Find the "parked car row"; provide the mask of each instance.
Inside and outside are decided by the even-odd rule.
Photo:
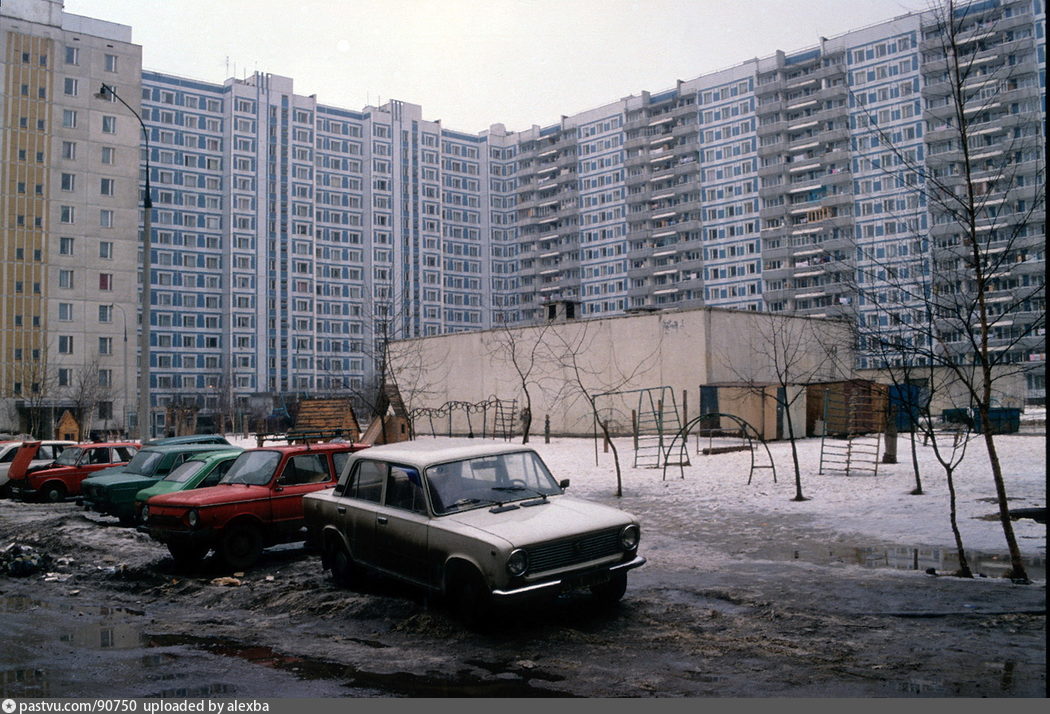
[[[618,509],[565,495],[569,480],[556,481],[536,451],[526,446],[457,440],[428,440],[374,447],[363,444],[339,443],[268,446],[248,449],[217,443],[138,444],[133,442],[67,445],[51,467],[32,471],[21,468],[22,452],[12,462],[12,484],[15,498],[57,501],[74,494],[85,509],[116,517],[123,525],[135,525],[165,546],[179,566],[193,566],[212,550],[234,570],[250,569],[267,546],[304,540],[321,551],[321,565],[339,584],[352,585],[369,569],[451,597],[465,619],[478,621],[493,603],[554,594],[569,589],[588,587],[599,601],[616,602],[624,595],[628,571],[646,563],[638,553],[640,529],[636,518]]]

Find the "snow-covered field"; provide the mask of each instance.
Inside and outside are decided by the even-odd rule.
[[[698,455],[694,436],[688,447],[690,467],[661,469],[632,468],[634,458],[631,438],[616,439],[622,471],[623,498],[615,499],[616,481],[613,457],[590,439],[554,438],[546,445],[540,436],[530,442],[541,454],[557,478],[571,478],[571,494],[613,503],[640,516],[649,531],[685,537],[709,520],[736,522],[742,528],[779,516],[817,531],[846,536],[858,536],[900,546],[955,548],[949,520],[949,496],[946,477],[930,446],[917,446],[924,495],[910,495],[915,486],[908,435],[900,435],[897,465],[878,464],[877,474],[845,475],[834,471],[819,475],[821,439],[813,438],[797,441],[804,501],[797,501],[789,443],[769,442],[769,450],[776,467],[776,483],[770,468],[751,470],[751,452]],[[1005,554],[1005,540],[994,500],[995,491],[983,438],[972,438],[967,445],[965,457],[955,472],[958,520],[966,549]],[[1005,476],[1010,508],[1046,507],[1046,435],[999,435],[996,440]],[[1046,558],[1046,526],[1029,519],[1012,521],[1023,555]],[[769,464],[763,449],[755,452],[755,464]],[[255,446],[252,439],[230,439],[244,446]],[[741,444],[738,439],[722,443]]]

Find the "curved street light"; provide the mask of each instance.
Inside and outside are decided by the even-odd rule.
[[[150,339],[151,317],[151,227],[152,202],[150,182],[149,147],[149,133],[139,113],[122,99],[112,86],[102,83],[99,92],[94,96],[110,101],[115,98],[135,117],[141,127],[145,146],[145,189],[142,201],[143,209],[142,256],[142,282],[140,314],[138,385],[137,428],[139,438],[144,441],[152,437],[153,428],[150,395]]]

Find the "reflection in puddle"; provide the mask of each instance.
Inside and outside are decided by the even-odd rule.
[[[81,648],[98,649],[130,649],[142,646],[143,638],[139,628],[128,624],[113,624],[99,623],[76,628],[71,632],[60,635],[59,641]]]
[[[16,698],[46,698],[51,696],[51,691],[45,671],[38,669],[11,669],[9,670],[0,670],[0,696]]]
[[[823,564],[839,563],[859,565],[868,568],[888,567],[893,569],[926,571],[931,569],[942,574],[954,572],[959,569],[958,553],[954,548],[874,547],[840,547],[817,551],[793,550],[792,559]],[[1011,569],[1010,557],[1006,554],[967,551],[967,558],[971,571],[978,575],[995,578],[1002,577]],[[1023,559],[1029,578],[1036,579],[1045,579],[1045,558],[1040,556],[1030,556]],[[764,555],[760,552],[754,555]]]

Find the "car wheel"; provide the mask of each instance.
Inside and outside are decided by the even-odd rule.
[[[607,605],[614,605],[620,601],[625,593],[627,582],[627,574],[622,572],[612,574],[610,580],[599,585],[592,586],[590,589],[593,596],[600,604]]]
[[[0,499],[5,499],[11,497],[11,487],[10,482],[5,482],[0,488]]]
[[[222,538],[219,551],[224,561],[232,568],[236,570],[246,569],[255,563],[263,549],[263,538],[257,527],[244,525],[232,527],[225,532]]]
[[[66,496],[66,488],[60,483],[48,483],[43,486],[40,492],[40,496],[43,501],[51,503],[57,503],[63,501]]]
[[[208,546],[195,545],[172,543],[168,543],[167,546],[170,554],[178,567],[188,567],[197,565],[204,557],[209,549]]]
[[[360,583],[361,574],[360,570],[347,550],[341,543],[331,542],[326,546],[328,550],[326,559],[332,574],[333,581],[341,587],[348,588],[356,587]]]
[[[137,513],[130,515],[121,515],[117,517],[121,526],[130,527],[136,526],[140,523],[140,519]]]
[[[492,596],[478,572],[462,573],[452,590],[452,608],[458,618],[468,627],[475,630],[482,629],[490,623],[490,615],[492,611]]]

